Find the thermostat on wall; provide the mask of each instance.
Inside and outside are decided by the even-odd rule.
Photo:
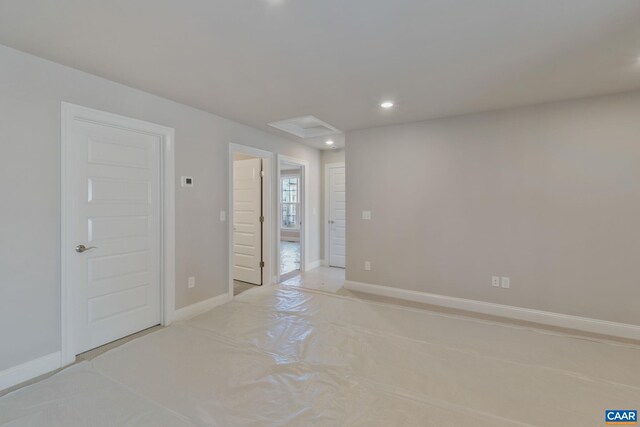
[[[181,179],[181,187],[193,187],[194,185],[193,177],[186,176],[182,176]]]

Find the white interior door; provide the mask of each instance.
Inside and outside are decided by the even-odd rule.
[[[233,217],[234,279],[258,285],[262,285],[262,269],[261,265],[262,257],[262,229],[260,220],[262,213],[262,181],[261,177],[262,165],[261,159],[238,160],[234,161],[233,182],[233,192],[234,213]]]
[[[329,168],[329,265],[331,266],[344,268],[346,256],[346,207],[345,166]]]
[[[161,323],[160,270],[160,163],[161,137],[75,117],[68,121],[66,128],[67,155],[65,172],[67,189],[66,212],[66,241],[70,243],[66,253],[66,265],[72,297],[73,348],[77,354]]]

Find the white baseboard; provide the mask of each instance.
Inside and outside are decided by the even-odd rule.
[[[351,281],[346,281],[344,287],[349,290],[429,304],[479,313],[532,322],[582,331],[631,339],[640,340],[640,326],[557,313],[473,300],[383,286]]]
[[[306,270],[311,270],[319,267],[324,264],[324,260],[318,260],[311,262],[307,263]]]
[[[0,391],[55,370],[61,367],[61,353],[58,351],[10,368],[0,372]]]
[[[185,307],[179,309],[174,312],[174,321],[185,320],[191,318],[208,311],[213,308],[223,304],[229,301],[229,295],[230,294],[226,293]]]

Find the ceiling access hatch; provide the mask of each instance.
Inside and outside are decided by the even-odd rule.
[[[342,133],[337,128],[313,116],[309,115],[295,118],[272,122],[268,123],[268,125],[301,138],[308,138],[324,136],[333,134]]]

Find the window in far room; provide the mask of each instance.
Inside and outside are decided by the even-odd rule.
[[[298,211],[299,213],[299,177],[282,177],[281,182],[282,194],[281,192],[282,222],[282,227],[285,228],[295,229],[299,228]]]

